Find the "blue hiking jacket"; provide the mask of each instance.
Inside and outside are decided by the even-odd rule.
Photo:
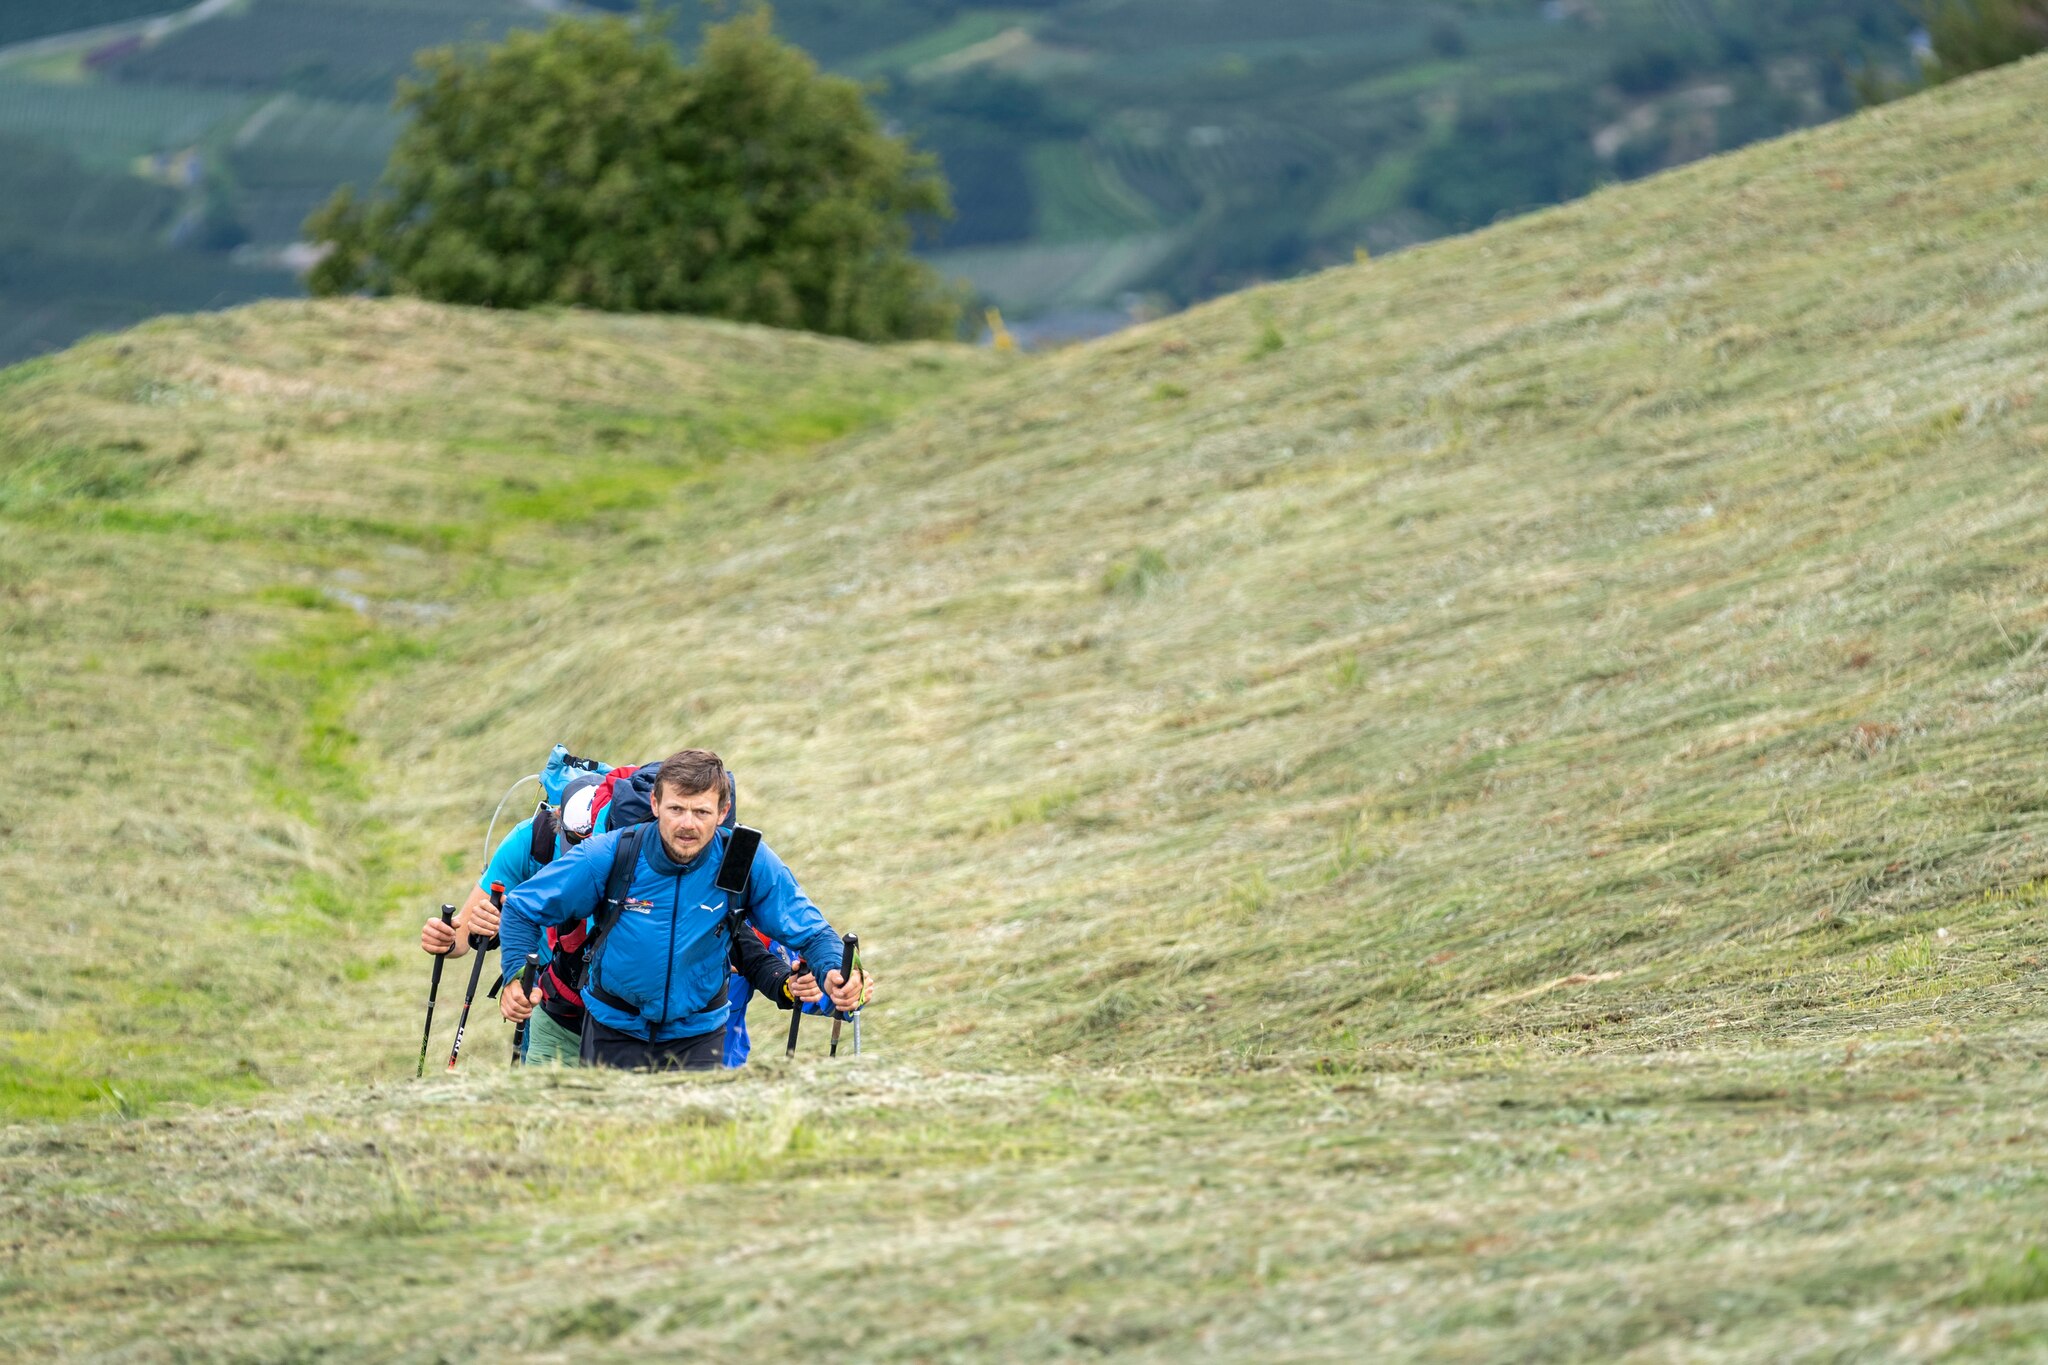
[[[649,825],[619,918],[590,967],[588,981],[634,1007],[630,1014],[584,991],[589,1017],[616,1031],[654,1042],[701,1036],[726,1024],[729,1003],[718,998],[728,973],[727,896],[712,885],[729,836],[722,827],[691,862],[679,866],[669,857],[655,826]],[[530,952],[549,960],[543,929],[596,914],[621,832],[588,838],[509,893],[501,928],[503,980],[513,980]],[[756,855],[742,911],[774,939],[795,946],[822,976],[840,966],[843,944],[784,864],[764,843]]]

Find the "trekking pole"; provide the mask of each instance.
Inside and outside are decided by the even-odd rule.
[[[446,952],[434,955],[429,995],[426,1007],[426,1019],[415,1079],[423,1078],[431,1031],[431,1026],[439,984],[446,959]],[[441,923],[449,924],[455,911],[454,905],[443,904],[440,909]]]
[[[446,1070],[453,1072],[456,1068],[469,1014],[479,983],[485,958],[496,941],[495,937],[485,938],[472,934],[468,939],[476,955]],[[502,909],[504,884],[495,882],[491,886],[490,897],[494,906]]]
[[[539,966],[538,953],[528,953],[520,981],[523,1002],[530,997]],[[530,1016],[517,1024],[513,1040],[511,1064],[516,1067],[523,1061],[530,1020]]]
[[[855,961],[858,950],[858,934],[849,934],[844,938],[843,968],[842,974],[847,981],[851,982],[855,969]],[[850,1016],[849,1012],[835,1010],[833,1020],[828,1056],[836,1058],[843,1024]],[[851,1015],[857,1015],[857,1008]]]
[[[787,1040],[786,1057],[794,1057],[797,1047],[800,1026],[803,1015],[803,1002],[792,998],[792,1018]],[[807,969],[804,959],[799,956],[792,968],[791,977],[803,975]]]

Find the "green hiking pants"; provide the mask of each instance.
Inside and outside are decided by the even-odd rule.
[[[525,1065],[548,1065],[579,1066],[581,1041],[580,1035],[565,1028],[554,1020],[545,1010],[537,1009],[530,1018]]]

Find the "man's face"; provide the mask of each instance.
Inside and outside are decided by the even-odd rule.
[[[687,862],[701,852],[710,841],[724,814],[722,792],[710,789],[694,794],[679,793],[664,783],[657,787],[655,812],[663,845],[670,858],[679,863]]]

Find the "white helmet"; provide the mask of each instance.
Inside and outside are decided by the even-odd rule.
[[[595,816],[594,805],[599,783],[589,782],[572,788],[565,798],[561,808],[561,824],[564,834],[572,840],[587,838],[593,832]]]

